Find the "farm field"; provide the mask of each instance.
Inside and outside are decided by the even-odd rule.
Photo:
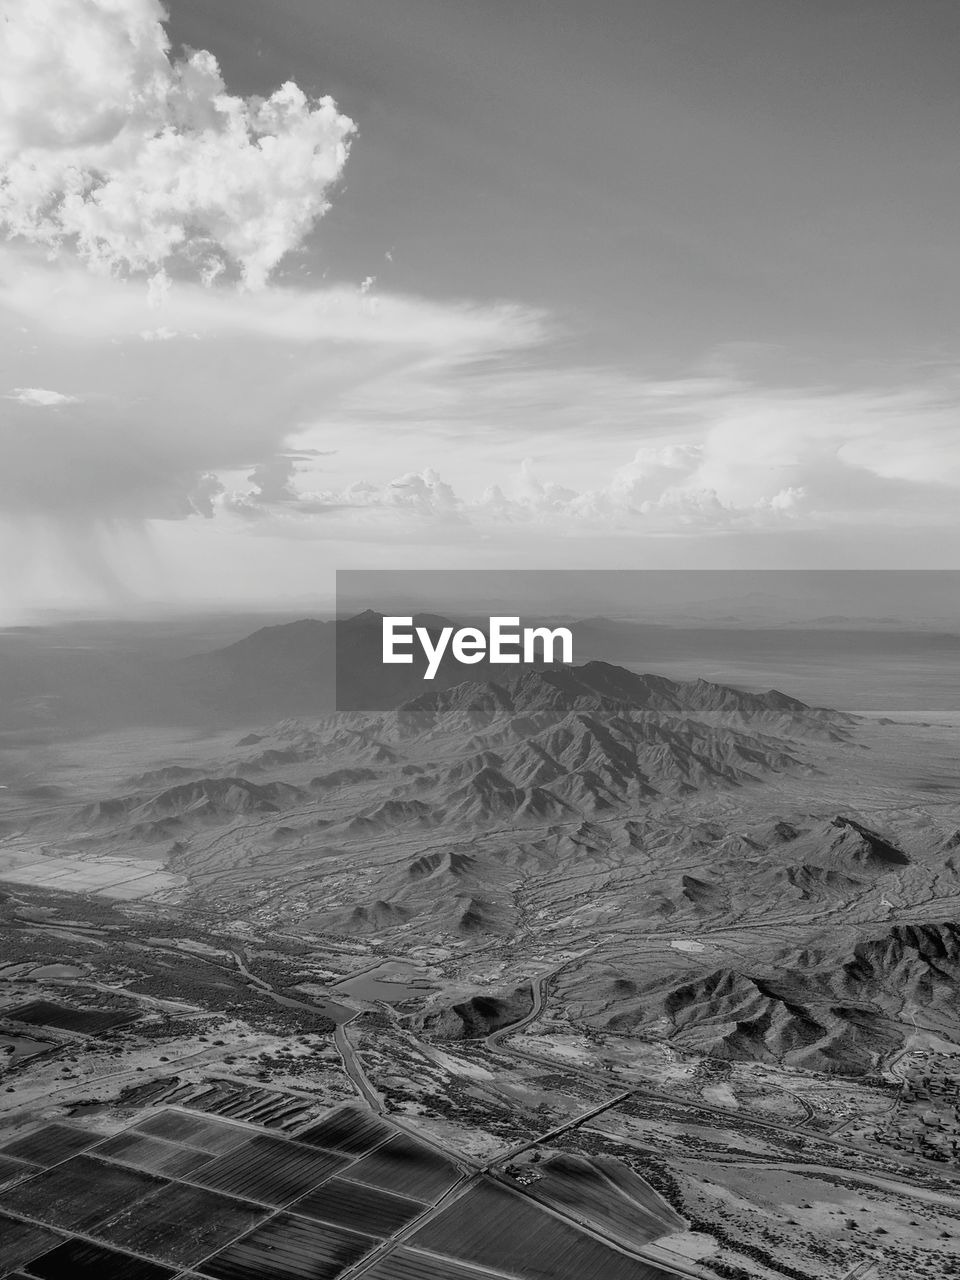
[[[293,1204],[290,1209],[299,1215],[341,1225],[383,1238],[387,1238],[424,1212],[427,1206],[419,1201],[366,1186],[344,1178],[335,1176]]]
[[[203,1112],[247,1121],[291,1133],[314,1115],[315,1107],[310,1101],[271,1089],[219,1079],[207,1079],[201,1083],[181,1081],[178,1076],[171,1080],[155,1082],[130,1092],[126,1100],[159,1105],[165,1102]]]
[[[397,1135],[357,1163],[350,1171],[351,1178],[383,1189],[400,1192],[417,1199],[432,1200],[451,1187],[460,1176],[455,1165],[412,1139]]]
[[[161,1139],[135,1133],[124,1133],[116,1136],[100,1146],[99,1152],[110,1159],[145,1171],[175,1178],[180,1176],[188,1177],[215,1158],[211,1153],[185,1149]]]
[[[38,1166],[4,1156],[0,1156],[0,1188],[13,1183],[28,1175],[37,1172]]]
[[[46,1253],[64,1241],[64,1237],[55,1231],[0,1214],[0,1274],[5,1275],[12,1269],[21,1266],[43,1253]]]
[[[663,1280],[671,1274],[660,1267],[628,1257],[585,1234],[485,1177],[412,1237],[410,1243],[415,1247],[477,1266],[498,1268],[510,1274],[517,1264],[518,1242],[523,1242],[524,1261],[529,1267],[527,1274],[585,1280]]]
[[[488,1280],[514,1280],[515,1273],[494,1271],[488,1268],[481,1272],[472,1267],[462,1265],[448,1258],[441,1258],[404,1247],[400,1247],[376,1262],[364,1274],[363,1280],[480,1280],[484,1278]]]
[[[50,1167],[95,1144],[98,1136],[73,1126],[58,1124],[51,1124],[6,1144],[0,1150],[0,1154],[43,1167]]]
[[[332,1280],[376,1246],[376,1239],[358,1233],[282,1213],[199,1266],[200,1272],[217,1280],[260,1280],[267,1275],[273,1280]]]
[[[85,1035],[95,1035],[112,1027],[122,1025],[134,1020],[131,1015],[118,1011],[77,1009],[45,1001],[34,1001],[4,1010],[4,1017],[20,1023],[53,1028]]]
[[[284,1139],[258,1133],[246,1143],[214,1161],[192,1176],[194,1181],[222,1192],[279,1207],[302,1195],[330,1175],[345,1167],[350,1162],[344,1157],[296,1145]]]
[[[340,1151],[354,1155],[365,1154],[396,1134],[394,1128],[375,1115],[358,1112],[354,1107],[343,1107],[316,1124],[296,1134],[297,1141],[309,1143],[329,1150]]]
[[[232,1150],[248,1140],[252,1131],[238,1126],[225,1124],[179,1111],[169,1109],[148,1117],[136,1126],[136,1132],[144,1133],[217,1155]]]
[[[32,854],[6,852],[0,860],[0,880],[13,884],[81,893],[94,893],[119,901],[137,900],[151,894],[175,889],[183,883],[183,878],[164,870],[156,861],[145,859],[105,857],[100,858],[38,857]]]
[[[269,1211],[259,1206],[182,1184],[171,1184],[148,1200],[108,1219],[96,1234],[116,1246],[133,1250],[178,1266],[192,1265],[260,1223]]]
[[[358,1106],[338,1106],[294,1139],[243,1123],[166,1107],[109,1136],[69,1124],[47,1124],[5,1145],[33,1160],[0,1152],[18,1179],[0,1191],[0,1278],[25,1274],[40,1280],[158,1280],[184,1274],[221,1280],[333,1280],[370,1255],[370,1280],[477,1280],[479,1266],[488,1277],[554,1276],[561,1280],[651,1280],[671,1274],[605,1246],[526,1197],[458,1164]],[[563,1212],[565,1182],[586,1171],[586,1183],[607,1181],[584,1161],[564,1156],[539,1179]],[[664,1206],[656,1205],[659,1226],[639,1232],[643,1212],[632,1184],[613,1194],[624,1202],[615,1224],[625,1232],[630,1221],[638,1229],[633,1244],[663,1231]]]
[[[81,1154],[6,1190],[0,1198],[4,1209],[55,1227],[82,1232],[89,1231],[119,1209],[132,1205],[165,1185],[163,1180],[136,1170],[128,1169]]]
[[[559,1155],[539,1167],[537,1179],[527,1184],[527,1191],[547,1205],[567,1212],[633,1247],[652,1240],[672,1231],[684,1230],[683,1220],[634,1175],[616,1180],[601,1166],[575,1155]]]
[[[43,1280],[135,1280],[167,1280],[176,1273],[170,1268],[82,1240],[74,1239],[65,1242],[27,1265],[27,1274]]]

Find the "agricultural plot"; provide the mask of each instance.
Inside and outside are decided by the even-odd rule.
[[[170,1268],[82,1240],[74,1239],[65,1242],[27,1264],[26,1274],[41,1280],[168,1280],[176,1274]]]
[[[671,1280],[670,1273],[657,1266],[631,1258],[603,1244],[485,1177],[410,1238],[412,1246],[479,1266],[493,1267],[512,1275],[549,1276],[557,1280]]]
[[[358,1181],[421,1200],[431,1202],[456,1183],[461,1175],[455,1164],[412,1138],[397,1135],[351,1167],[349,1177]]]
[[[489,1269],[480,1272],[474,1268],[462,1265],[448,1258],[441,1258],[406,1248],[398,1248],[377,1262],[368,1270],[363,1273],[363,1280],[501,1280],[515,1280],[516,1273],[495,1272]]]
[[[136,1126],[106,1139],[68,1125],[47,1125],[7,1146],[34,1155],[51,1167],[26,1164],[12,1154],[0,1158],[26,1171],[21,1180],[0,1190],[0,1275],[41,1280],[155,1280],[258,1280],[332,1280],[408,1228],[415,1234],[376,1260],[369,1273],[371,1280],[501,1280],[550,1275],[557,1280],[666,1280],[669,1272],[609,1247],[529,1199],[530,1190],[608,1232],[632,1232],[631,1244],[662,1234],[666,1205],[650,1202],[645,1182],[596,1160],[567,1156],[526,1168],[535,1182],[521,1195],[488,1177],[475,1181],[431,1221],[417,1222],[463,1176],[455,1162],[403,1133],[384,1137],[389,1125],[352,1107],[340,1107],[308,1131],[311,1143],[184,1111],[157,1111]],[[316,1144],[321,1139],[341,1146],[332,1152]],[[609,1201],[604,1216],[601,1190]]]
[[[117,1010],[81,1009],[60,1005],[49,1001],[37,1000],[14,1008],[3,1010],[3,1017],[27,1025],[51,1027],[65,1031],[88,1035],[95,1035],[115,1026],[126,1024],[136,1020],[138,1014]]]
[[[96,1230],[97,1236],[114,1245],[181,1267],[192,1265],[253,1228],[270,1212],[265,1208],[182,1184],[172,1184],[147,1200],[111,1217]]]
[[[318,1123],[295,1135],[297,1141],[353,1155],[365,1154],[393,1136],[396,1130],[374,1114],[352,1106],[342,1106]]]
[[[382,1239],[390,1236],[425,1211],[424,1203],[338,1177],[333,1177],[290,1206],[291,1212],[335,1225],[353,1229]]]
[[[332,1280],[377,1245],[372,1237],[281,1213],[199,1266],[199,1271],[218,1280],[317,1280]]]
[[[45,1171],[0,1193],[0,1209],[56,1227],[86,1232],[120,1209],[128,1207],[165,1185],[164,1180],[142,1172],[79,1155],[51,1169]]]
[[[185,1114],[171,1109],[149,1117],[136,1126],[135,1131],[161,1138],[216,1155],[221,1155],[249,1141],[251,1131],[241,1126],[215,1122],[202,1117]]]
[[[167,1081],[154,1082],[129,1091],[124,1097],[124,1102],[158,1105],[171,1103],[209,1114],[240,1120],[286,1131],[293,1131],[315,1113],[315,1105],[310,1101],[274,1090],[238,1084],[232,1081],[218,1080],[201,1084],[182,1083],[177,1076]]]
[[[349,1163],[349,1158],[298,1145],[286,1139],[258,1133],[241,1147],[219,1158],[193,1175],[193,1180],[212,1189],[278,1207],[286,1204],[311,1189]]]
[[[215,1158],[211,1153],[190,1149],[158,1138],[136,1133],[126,1132],[115,1136],[97,1147],[96,1155],[146,1171],[174,1178],[187,1178]]]
[[[0,1275],[6,1275],[9,1270],[23,1266],[39,1255],[49,1251],[63,1241],[64,1237],[54,1231],[15,1219],[0,1213]]]
[[[38,1166],[15,1159],[0,1155],[0,1189],[38,1171]]]
[[[51,1124],[0,1147],[0,1155],[13,1158],[46,1168],[53,1166],[96,1144],[100,1136],[72,1126],[57,1124]]]
[[[614,1172],[613,1162],[608,1162],[612,1173],[607,1173],[602,1162],[575,1155],[561,1155],[537,1167],[537,1179],[525,1183],[526,1191],[548,1205],[567,1212],[631,1246],[642,1244],[673,1231],[682,1230],[686,1224],[641,1179],[621,1167]]]
[[[177,887],[183,883],[182,878],[159,868],[155,860],[124,858],[83,859],[66,857],[37,859],[15,854],[6,854],[0,862],[0,881],[16,884],[76,893],[90,893],[117,900],[134,900],[163,890]]]

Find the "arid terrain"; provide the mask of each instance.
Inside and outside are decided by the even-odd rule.
[[[0,1091],[0,1215],[60,1235],[209,1276],[258,1274],[210,1249],[179,1261],[120,1231],[31,1213],[27,1189],[55,1159],[16,1153],[40,1122],[103,1140],[158,1117],[203,1112],[254,1136],[266,1125],[298,1151],[332,1108],[351,1103],[380,1124],[378,1141],[420,1142],[418,1160],[453,1162],[415,1210],[369,1206],[378,1245],[337,1255],[323,1275],[802,1277],[960,1275],[960,782],[957,747],[960,707],[933,697],[904,706],[902,689],[864,711],[863,688],[830,710],[781,692],[659,674],[598,660],[437,687],[391,708],[199,727],[112,728],[97,733],[32,731],[2,757],[10,765],[0,807],[0,1047],[6,1047]],[[151,1173],[240,1195],[240,1183],[208,1182],[172,1152]],[[516,1217],[513,1245],[469,1224]],[[39,1275],[27,1245],[0,1266]],[[926,683],[949,693],[954,672],[943,666]],[[265,1201],[301,1222],[290,1197]]]

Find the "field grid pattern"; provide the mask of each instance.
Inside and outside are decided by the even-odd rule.
[[[332,1280],[345,1274],[389,1280],[492,1280],[549,1274],[564,1280],[649,1280],[669,1273],[620,1253],[492,1181],[462,1172],[452,1160],[358,1107],[341,1106],[294,1137],[282,1137],[244,1123],[164,1108],[109,1138],[67,1123],[48,1124],[0,1146],[0,1278],[44,1280],[191,1280]]]

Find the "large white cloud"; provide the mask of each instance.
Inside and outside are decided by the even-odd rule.
[[[215,57],[207,51],[189,51],[184,59],[171,58],[159,0],[31,0],[3,6],[0,42],[0,221],[8,233],[54,249],[69,243],[88,263],[110,270],[161,272],[172,262],[187,263],[208,280],[232,263],[249,287],[261,287],[282,257],[299,243],[328,206],[328,191],[342,172],[354,126],[329,97],[313,101],[289,81],[265,99],[228,94]]]

